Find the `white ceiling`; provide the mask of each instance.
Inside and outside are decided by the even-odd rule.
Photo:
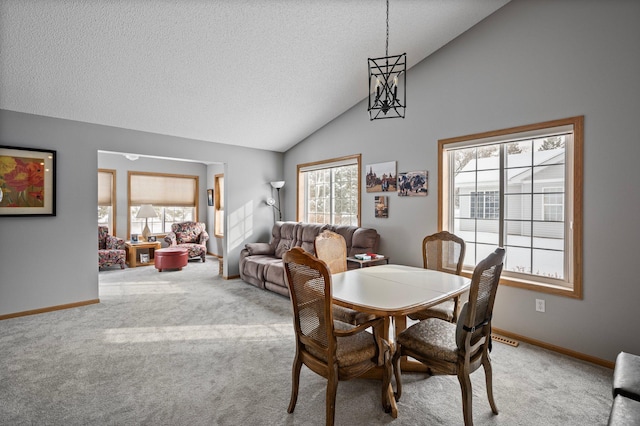
[[[286,150],[367,97],[367,58],[385,55],[386,9],[385,0],[217,0],[87,0],[0,0],[0,108],[9,110],[208,141],[278,151]],[[409,68],[506,4],[510,0],[391,0],[389,54],[407,53]],[[361,119],[369,120],[365,108]]]

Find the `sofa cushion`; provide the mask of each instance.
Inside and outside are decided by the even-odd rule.
[[[275,248],[275,256],[281,259],[285,252],[294,247],[297,240],[298,223],[292,222],[282,222],[284,223],[279,223],[274,226],[274,240],[277,239],[278,241],[277,245]]]
[[[320,234],[324,230],[328,228],[328,225],[324,224],[308,224],[304,223],[306,224],[298,226],[298,240],[295,245],[300,247],[307,252],[315,255],[314,243],[316,236]]]
[[[280,261],[266,264],[264,268],[264,281],[272,283],[286,288],[286,274],[284,268],[284,263],[281,259]]]
[[[273,255],[255,255],[251,257],[251,262],[244,262],[242,274],[253,277],[260,281],[265,281],[265,271],[268,266],[275,263],[279,263],[282,264],[282,260],[274,257]]]
[[[377,252],[380,237],[375,229],[367,228],[358,228],[354,230],[351,241],[351,246],[348,252],[349,256],[370,251]]]
[[[251,256],[256,255],[273,255],[275,252],[271,244],[267,243],[249,243],[245,245],[245,246]]]

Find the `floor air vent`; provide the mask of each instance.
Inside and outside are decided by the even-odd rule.
[[[515,340],[498,335],[494,334],[492,334],[491,339],[492,337],[492,341],[499,342],[510,346],[517,347],[519,344],[519,342]]]

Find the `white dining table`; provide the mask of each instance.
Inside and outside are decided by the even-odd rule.
[[[471,279],[449,273],[402,265],[390,264],[350,270],[332,275],[332,295],[334,303],[360,311],[385,318],[385,337],[394,351],[396,336],[406,328],[408,314],[436,305],[441,302],[464,293],[470,288]],[[427,371],[423,364],[403,358],[401,366],[403,372],[416,371]],[[392,407],[392,416],[397,418],[397,405],[390,385],[388,392]]]
[[[332,275],[332,293],[334,301],[339,304],[364,312],[371,313],[382,316],[403,316],[437,304],[443,301],[459,295],[467,291],[470,285],[470,279],[465,277],[443,272],[416,267],[402,265],[390,264],[350,270]]]

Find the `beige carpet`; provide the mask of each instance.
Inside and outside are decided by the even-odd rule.
[[[208,258],[207,263],[191,262],[181,271],[158,272],[152,267],[100,271],[100,304],[62,311],[0,321],[0,425],[324,425],[325,380],[303,367],[298,403],[294,414],[287,414],[294,346],[289,300],[237,280],[221,280],[215,258]],[[606,425],[611,402],[611,370],[525,344],[516,348],[495,342],[492,355],[494,370],[494,396],[501,414],[492,416],[486,395],[482,369],[472,375],[475,425]],[[356,379],[339,383],[336,416],[337,425],[462,425],[460,390],[456,377],[407,374],[404,379],[403,397],[399,403],[399,417],[395,420],[381,410],[377,381]]]

